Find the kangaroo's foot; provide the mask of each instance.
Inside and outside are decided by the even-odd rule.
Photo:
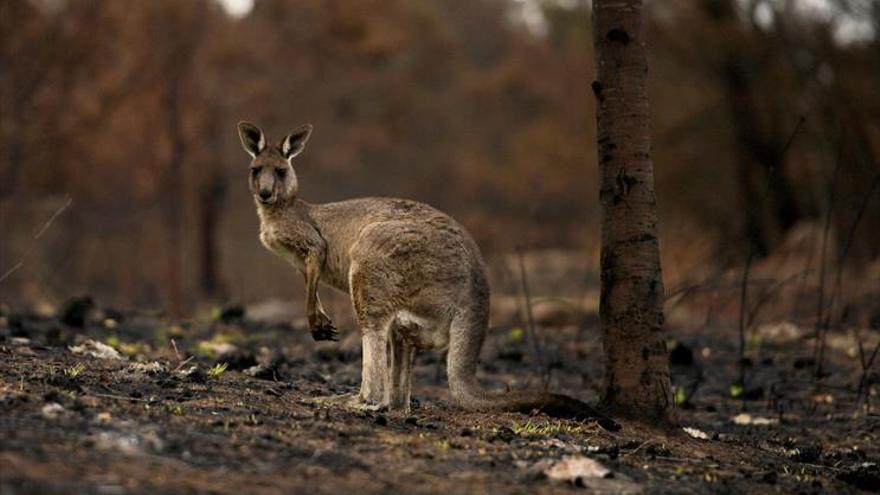
[[[383,402],[376,402],[370,401],[362,397],[360,393],[348,393],[339,395],[327,396],[323,396],[307,399],[307,401],[317,405],[337,407],[356,411],[373,412],[384,412],[389,410],[388,405]]]

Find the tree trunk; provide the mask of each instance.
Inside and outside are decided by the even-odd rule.
[[[226,191],[224,177],[219,170],[213,169],[207,183],[203,188],[200,204],[201,256],[201,282],[202,294],[209,299],[216,298],[225,299],[225,292],[220,271],[220,252],[218,234],[218,226]]]
[[[184,141],[182,119],[179,97],[180,83],[178,77],[172,77],[164,99],[166,126],[169,135],[170,147],[167,166],[165,170],[165,180],[163,210],[166,229],[168,238],[166,266],[166,279],[169,309],[175,318],[182,317],[184,312],[182,277],[182,252],[184,248],[182,240],[182,227],[184,211],[183,193],[185,189],[183,183],[183,163],[185,159],[186,146]]]
[[[755,60],[772,59],[768,54],[773,48],[764,49],[764,53],[751,53],[746,51],[756,33],[749,33],[748,28],[738,17],[736,1],[732,0],[702,0],[702,9],[726,41],[720,48],[721,62],[716,74],[723,90],[731,116],[740,155],[738,162],[738,182],[745,219],[744,232],[751,252],[758,257],[765,257],[781,242],[786,232],[803,217],[792,183],[784,172],[784,151],[788,135],[777,131],[779,118],[770,110],[762,109],[758,96],[763,90],[757,77],[761,70],[760,65]],[[773,117],[770,124],[762,123],[762,113]],[[774,41],[765,37],[765,44]]]
[[[593,0],[593,21],[597,80],[591,85],[598,102],[598,155],[601,179],[600,194],[602,225],[600,321],[603,336],[606,364],[603,400],[615,413],[662,421],[670,420],[673,407],[665,341],[663,306],[664,296],[657,233],[657,217],[651,157],[649,104],[647,90],[647,58],[641,0]]]

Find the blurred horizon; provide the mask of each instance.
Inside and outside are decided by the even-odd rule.
[[[425,202],[457,218],[477,239],[494,273],[505,273],[509,254],[520,248],[536,261],[543,256],[575,277],[561,286],[571,297],[592,290],[598,275],[598,195],[589,1],[487,0],[349,1],[205,0],[134,2],[71,0],[9,0],[0,7],[0,150],[0,303],[13,306],[60,305],[71,296],[88,293],[106,306],[161,308],[184,315],[206,305],[280,298],[298,302],[301,277],[258,244],[258,222],[246,183],[247,157],[238,142],[235,126],[240,119],[258,123],[273,140],[306,121],[316,128],[306,151],[294,161],[303,199],[319,203],[365,196],[401,196]],[[845,290],[860,295],[880,292],[880,211],[876,184],[880,173],[880,5],[863,0],[677,0],[646,3],[655,167],[665,281],[670,290],[739,269],[752,252],[775,281],[801,272],[815,278],[826,266],[845,274]],[[493,278],[493,288],[513,291],[510,274]]]

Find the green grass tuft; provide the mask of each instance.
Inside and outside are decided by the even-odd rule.
[[[219,379],[224,374],[228,367],[228,363],[225,362],[221,363],[217,363],[208,371],[208,375],[210,379],[215,380]]]

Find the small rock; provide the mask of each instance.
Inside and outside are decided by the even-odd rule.
[[[276,374],[274,369],[268,367],[263,365],[255,365],[244,370],[244,373],[255,378],[267,380],[271,380],[275,379]]]
[[[709,440],[710,436],[706,433],[701,430],[695,428],[689,427],[684,427],[683,430],[690,436],[697,439],[705,440]]]
[[[51,420],[57,419],[59,416],[65,412],[65,408],[61,405],[56,402],[51,402],[44,405],[41,410],[41,413],[44,418]]]
[[[205,383],[207,380],[207,376],[205,372],[200,368],[194,365],[186,369],[178,372],[181,378],[187,381],[194,383]]]
[[[581,456],[573,456],[569,457],[565,457],[560,461],[555,463],[543,471],[547,478],[556,481],[566,481],[576,485],[584,485],[583,480],[589,478],[606,478],[611,476],[612,472],[607,468],[595,460]]]
[[[101,342],[90,339],[77,346],[72,346],[68,348],[72,353],[101,359],[116,360],[122,360],[124,359],[116,349]]]
[[[734,424],[741,425],[765,426],[778,424],[778,419],[755,416],[747,413],[741,413],[731,419]]]
[[[110,412],[105,411],[96,415],[94,419],[93,418],[93,423],[100,425],[105,425],[110,424],[112,420],[112,416]]]
[[[689,347],[680,342],[675,342],[669,354],[669,361],[671,365],[690,366],[694,364],[694,359],[693,350]]]
[[[153,375],[157,375],[167,371],[164,365],[158,362],[153,362],[149,363],[134,363],[128,366],[127,371],[134,374]]]
[[[94,308],[94,302],[90,296],[81,296],[72,298],[65,303],[59,315],[59,319],[65,324],[72,327],[83,328],[85,325],[89,314]]]

